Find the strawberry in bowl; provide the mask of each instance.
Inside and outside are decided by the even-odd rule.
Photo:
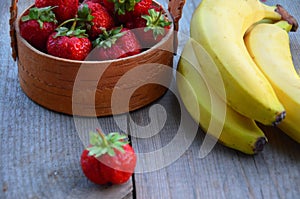
[[[87,1],[80,5],[78,12],[78,17],[84,20],[84,24],[90,39],[93,40],[97,38],[102,32],[102,29],[110,30],[111,29],[115,26],[115,22],[114,19],[107,10],[106,8],[99,3],[96,3],[91,1]]]
[[[121,23],[125,23],[137,17],[147,13],[152,4],[152,0],[126,0],[122,1],[116,0],[103,0],[103,5],[112,13],[116,15],[118,19]]]
[[[159,10],[159,8],[153,8],[149,9],[148,14],[142,15],[139,17],[137,17],[131,21],[127,22],[127,27],[133,29],[137,36],[143,48],[147,49],[151,47],[157,43],[162,40],[162,38],[166,35],[170,28],[171,22],[163,15],[162,10]]]
[[[121,26],[113,29],[109,31],[107,31],[103,29],[103,33],[93,42],[93,46],[94,48],[87,59],[90,60],[111,60],[115,59],[122,58],[138,54],[141,52],[141,47],[139,42],[134,33],[130,30]]]
[[[20,33],[21,35],[26,41],[39,50],[45,52],[46,50],[46,43],[48,39],[49,35],[53,33],[57,27],[57,21],[55,15],[52,10],[53,10],[53,7],[48,6],[50,7],[39,8],[35,7],[32,8],[26,13],[22,16],[20,24]]]
[[[35,6],[39,8],[50,6],[54,7],[54,10],[53,10],[59,22],[62,22],[71,18],[74,18],[77,13],[79,2],[78,0],[35,0]]]

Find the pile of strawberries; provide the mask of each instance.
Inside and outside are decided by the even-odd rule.
[[[78,0],[35,0],[35,5],[23,14],[20,23],[20,33],[23,38],[35,48],[51,55],[63,58],[75,60],[110,60],[134,55],[152,47],[163,38],[170,28],[171,23],[165,15],[162,8],[150,0],[86,0],[82,2]]]

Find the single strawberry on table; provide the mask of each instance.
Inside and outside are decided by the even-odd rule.
[[[35,0],[35,6],[38,7],[54,6],[55,7],[54,10],[53,10],[59,22],[62,22],[71,18],[74,18],[77,13],[78,8],[79,4],[79,0]]]
[[[73,25],[69,28],[62,25],[66,25],[63,22],[56,30],[57,32],[52,33],[49,37],[47,43],[47,50],[48,54],[59,57],[68,59],[77,60],[84,60],[92,49],[92,44],[88,37],[88,36],[85,29],[81,29],[76,26],[77,21],[76,22],[76,18],[73,20],[71,19],[65,23],[73,21]]]
[[[110,30],[110,31],[103,30],[103,33],[99,35],[97,39],[93,41],[93,46],[94,48],[91,52],[88,57],[88,60],[110,60],[114,59],[127,57],[130,56],[135,55],[141,52],[141,47],[139,42],[134,33],[130,30],[121,26]]]
[[[40,8],[34,7],[32,8],[22,16],[20,23],[20,33],[23,38],[34,47],[41,51],[45,52],[46,50],[46,45],[49,35],[52,34],[57,27],[57,21],[55,15],[52,10],[54,8],[49,6],[47,7]]]
[[[136,155],[133,149],[126,140],[126,136],[115,132],[104,135],[98,128],[96,133],[91,132],[90,137],[90,146],[85,149],[82,153],[80,160],[82,170],[84,174],[88,179],[94,183],[103,185],[104,184],[112,183],[113,184],[121,184],[127,182],[133,174],[136,164]]]

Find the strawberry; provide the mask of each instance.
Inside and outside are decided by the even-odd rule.
[[[89,36],[92,40],[96,38],[98,35],[102,33],[103,28],[108,30],[114,27],[114,20],[110,14],[108,12],[101,4],[92,2],[93,1],[87,1],[79,7],[78,13],[78,17],[84,19],[86,19],[85,25],[87,28],[87,32]]]
[[[136,164],[136,155],[133,149],[129,144],[128,141],[125,141],[126,136],[118,133],[109,133],[108,135],[104,135],[99,129],[97,129],[98,133],[91,132],[90,137],[90,146],[83,150],[80,160],[81,167],[84,174],[91,182],[102,185],[110,183],[115,184],[121,184],[127,182],[132,175],[134,171]]]
[[[132,22],[127,23],[127,27],[128,26],[132,28],[135,28],[135,32],[143,48],[148,48],[154,45],[160,41],[166,34],[170,28],[171,22],[167,20],[167,18],[162,14],[162,10],[158,11],[154,9],[150,9],[147,15],[143,15],[140,17],[135,18]]]
[[[52,11],[53,7],[47,7],[41,8],[33,7],[26,13],[22,16],[20,24],[20,33],[22,37],[34,47],[41,51],[45,52],[46,50],[46,45],[49,35],[53,33],[57,26],[57,21],[55,17],[55,15]]]
[[[124,23],[144,14],[147,14],[149,9],[152,4],[152,0],[122,0],[124,1],[116,0],[103,0],[103,3],[107,9],[116,14],[118,19],[121,23]]]
[[[47,50],[48,54],[59,57],[64,58],[75,60],[84,60],[92,49],[92,44],[90,40],[89,41],[88,36],[85,32],[87,31],[79,28],[76,28],[76,24],[77,22],[75,17],[74,21],[72,20],[66,21],[66,23],[62,23],[56,30],[57,32],[52,33],[49,37],[47,43]],[[69,28],[62,26],[64,25],[68,22],[71,22],[69,21],[73,21],[73,25]]]
[[[142,14],[141,16],[138,16],[131,20],[126,21],[125,26],[126,27],[130,29],[134,29],[136,27],[145,27],[146,25],[146,21],[141,19]],[[150,8],[151,9],[153,9],[158,12],[164,11],[163,10],[162,6],[154,4],[152,4],[149,9],[147,13],[145,15],[147,14],[148,16]]]
[[[152,4],[152,0],[142,0],[138,1],[135,5],[133,10],[133,14],[135,17],[143,15],[148,13],[148,11],[150,8]]]
[[[109,31],[103,30],[103,32],[97,39],[93,41],[93,45],[94,49],[89,56],[89,59],[94,60],[109,60],[114,59],[121,58],[137,54],[141,52],[141,49],[140,44],[135,35],[132,31],[126,28],[120,27],[115,28]]]
[[[92,49],[92,45],[90,41],[87,37],[78,37],[74,35],[64,36],[57,36],[57,33],[53,33],[49,38],[47,44],[47,50],[48,54],[59,57],[68,59],[77,60],[84,60]]]
[[[56,15],[58,21],[62,22],[68,19],[73,18],[74,18],[77,13],[79,2],[79,0],[35,0],[35,6],[38,7],[55,6],[55,9],[53,10]]]
[[[102,0],[102,3],[105,8],[112,14],[114,14],[118,11],[115,11],[115,9],[114,2],[111,0]]]

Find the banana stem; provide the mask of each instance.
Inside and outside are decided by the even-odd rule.
[[[268,142],[266,138],[265,137],[261,137],[257,139],[254,146],[255,148],[253,150],[255,154],[259,152],[263,151],[263,149],[267,142]]]
[[[280,5],[278,3],[276,10],[276,12],[280,14],[283,21],[284,20],[288,22],[288,23],[292,25],[292,27],[290,31],[295,32],[297,31],[298,27],[298,23],[296,19],[285,9]]]
[[[287,32],[290,32],[292,29],[293,25],[289,23],[290,22],[283,20],[281,20],[273,24],[281,28]]]

